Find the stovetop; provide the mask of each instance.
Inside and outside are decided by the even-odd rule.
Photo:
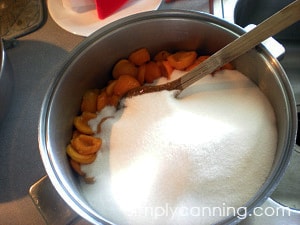
[[[46,195],[51,199],[51,193],[55,193],[51,185],[47,186],[49,182],[40,157],[38,147],[38,131],[37,131],[39,115],[44,96],[49,86],[57,71],[64,62],[71,50],[85,38],[69,33],[58,26],[49,15],[45,25],[36,31],[17,40],[17,45],[13,48],[7,50],[8,57],[12,64],[14,72],[14,90],[8,112],[5,119],[0,125],[0,156],[1,160],[0,167],[0,225],[19,224],[41,225],[46,223],[42,215],[36,207],[34,203],[38,204],[41,210],[45,209],[50,211],[51,217],[45,219],[56,224],[90,224],[74,214],[68,207],[62,212],[61,206],[67,207],[62,201],[59,205],[55,203],[50,206],[42,207],[43,201],[35,197],[33,202],[28,192],[31,186],[38,181],[41,186],[33,186],[31,192],[35,194]],[[282,65],[288,68],[287,72],[295,93],[297,103],[300,104],[300,84],[299,67],[290,67],[291,63],[299,54],[300,47],[296,47],[292,44],[286,47],[288,56],[283,59]],[[209,5],[207,0],[205,4],[198,0],[178,0],[168,4],[162,3],[159,9],[174,8],[190,9],[209,12]],[[232,13],[236,0],[215,0],[215,15],[223,17],[222,13],[230,20],[232,20]],[[265,207],[276,204],[273,200],[267,201]],[[259,224],[252,220],[244,221],[246,225],[253,224]],[[226,13],[222,12],[221,3],[226,3],[225,6]],[[58,219],[61,215],[70,216],[65,220]],[[45,184],[47,189],[40,189]],[[230,13],[227,12],[231,9]]]

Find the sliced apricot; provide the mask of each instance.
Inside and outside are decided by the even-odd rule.
[[[224,65],[221,67],[221,70],[227,69],[228,70],[234,70],[235,69],[233,65],[230,63],[228,63]]]
[[[81,134],[82,134],[79,130],[75,129],[72,134],[72,138],[74,138],[80,135]]]
[[[116,83],[114,87],[114,94],[121,97],[127,93],[130,90],[140,86],[140,82],[139,84],[138,80],[131,76],[127,75],[124,75],[120,76]]]
[[[86,176],[86,172],[85,174],[81,169],[81,167],[80,163],[77,162],[72,159],[68,160],[70,161],[70,164],[72,168],[75,172],[81,176]]]
[[[102,92],[98,95],[97,102],[97,111],[100,112],[104,107],[108,105],[108,97],[106,92],[104,91]]]
[[[178,70],[183,70],[194,63],[194,62],[197,57],[197,53],[194,51],[179,51],[167,57],[167,59],[169,62],[171,66]]]
[[[84,176],[83,178],[84,182],[88,184],[92,184],[95,183],[95,178],[93,177]]]
[[[102,142],[102,140],[98,138],[88,135],[81,134],[75,138],[71,140],[71,144],[72,146],[79,154],[88,155],[95,153],[100,149]]]
[[[108,98],[108,105],[116,107],[118,106],[120,100],[120,96],[114,94]]]
[[[92,90],[88,90],[84,93],[81,105],[81,111],[85,111],[95,113],[97,109],[97,98],[99,94],[99,89],[90,89]]]
[[[84,112],[79,116],[75,117],[73,123],[75,127],[80,133],[92,135],[93,133],[93,132],[89,125],[88,126],[88,121],[91,119],[96,118],[97,115],[94,113],[88,112]]]
[[[98,123],[97,128],[97,133],[101,133],[101,127],[104,122],[108,119],[115,118],[113,116],[110,116],[102,118],[100,122]]]
[[[145,81],[148,83],[153,83],[154,81],[155,80],[161,77],[162,75],[162,73],[157,63],[152,61],[151,61],[145,65]]]
[[[129,75],[136,78],[138,69],[137,68],[133,63],[126,59],[122,59],[118,61],[113,68],[112,74],[115,79],[117,79],[122,75]]]
[[[170,64],[169,61],[165,60],[163,61],[158,61],[157,63],[161,71],[162,75],[163,76],[167,78],[168,79],[172,78],[171,77],[171,75],[174,69]]]
[[[202,55],[204,56],[199,56],[194,62],[194,63],[187,67],[186,70],[186,71],[190,71],[191,70],[204,61],[211,56],[207,55]]]
[[[164,50],[159,52],[154,56],[154,61],[163,61],[167,60],[167,57],[171,55],[171,53],[167,51]]]
[[[139,81],[140,85],[143,85],[145,81],[145,79],[146,65],[145,64],[141,65],[138,69],[138,71],[137,80]]]
[[[135,65],[140,66],[145,63],[149,61],[150,61],[150,54],[147,48],[141,48],[133,52],[129,55],[129,61],[130,61],[135,64]]]
[[[75,161],[82,164],[89,164],[95,161],[96,157],[96,154],[84,155],[77,152],[71,145],[72,144],[69,144],[66,149],[66,152],[69,157]]]
[[[94,177],[90,177],[84,176],[84,179],[85,183],[90,184],[96,183],[95,182],[95,178]]]
[[[110,81],[108,85],[105,89],[106,93],[108,97],[112,96],[113,94],[114,85],[116,84],[116,80],[111,80],[113,81]]]

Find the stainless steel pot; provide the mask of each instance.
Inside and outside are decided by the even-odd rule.
[[[82,42],[71,54],[65,65],[57,74],[57,78],[51,86],[44,100],[40,118],[39,131],[39,142],[41,155],[44,165],[52,183],[59,194],[71,208],[85,219],[95,224],[111,222],[92,209],[81,194],[78,179],[73,173],[69,166],[65,152],[65,148],[71,137],[73,117],[78,113],[82,96],[86,89],[98,87],[103,87],[110,78],[110,73],[114,62],[140,47],[146,47],[153,53],[163,49],[171,50],[188,49],[199,49],[207,54],[211,54],[245,32],[241,28],[210,15],[196,12],[172,10],[174,11],[158,11],[139,14],[117,21],[99,30]],[[273,167],[266,181],[261,188],[246,205],[249,211],[255,207],[262,204],[275,188],[288,164],[291,152],[294,146],[297,122],[296,117],[296,107],[291,87],[285,73],[277,60],[271,56],[263,46],[258,47],[234,61],[236,68],[246,75],[256,83],[268,98],[274,108],[278,124],[278,145]],[[225,224],[235,223],[238,218],[231,217],[221,222]]]
[[[12,98],[13,77],[13,75],[11,65],[5,53],[4,45],[2,41],[2,39],[0,39],[0,123],[4,118],[5,114],[6,114],[9,107],[9,104]]]

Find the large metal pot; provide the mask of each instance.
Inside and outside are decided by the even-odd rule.
[[[147,47],[153,53],[163,49],[177,50],[182,49],[201,49],[206,53],[211,54],[245,32],[241,28],[210,15],[195,12],[174,11],[160,11],[138,14],[113,23],[99,30],[89,37],[74,50],[64,66],[58,73],[57,78],[51,86],[45,98],[40,118],[39,131],[39,142],[42,159],[51,181],[57,191],[67,204],[85,219],[93,223],[109,223],[109,221],[91,208],[82,195],[77,177],[73,173],[69,166],[65,152],[65,148],[70,139],[72,131],[72,123],[74,116],[78,113],[82,96],[86,89],[104,86],[110,78],[110,73],[113,63],[119,59],[127,56],[132,51],[140,47]],[[290,155],[294,145],[296,129],[296,109],[293,94],[285,73],[276,59],[271,56],[267,50],[260,46],[234,61],[236,68],[253,80],[265,94],[274,108],[278,123],[278,145],[273,167],[266,181],[261,188],[246,205],[249,211],[255,207],[263,203],[276,187],[289,161]],[[233,216],[221,222],[225,224],[232,223],[238,219]],[[244,118],[248,120],[252,118]]]
[[[8,110],[10,102],[12,98],[13,79],[13,75],[11,65],[6,56],[4,46],[4,45],[1,38],[0,41],[0,124]]]

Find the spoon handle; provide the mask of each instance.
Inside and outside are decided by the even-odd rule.
[[[244,34],[230,43],[220,50],[215,53],[191,71],[185,75],[174,82],[178,86],[174,89],[178,89],[182,90],[208,74],[212,73],[223,65],[235,59],[248,51],[263,41],[291,25],[299,20],[300,20],[300,0],[296,0],[267,19],[262,22],[252,30]]]

